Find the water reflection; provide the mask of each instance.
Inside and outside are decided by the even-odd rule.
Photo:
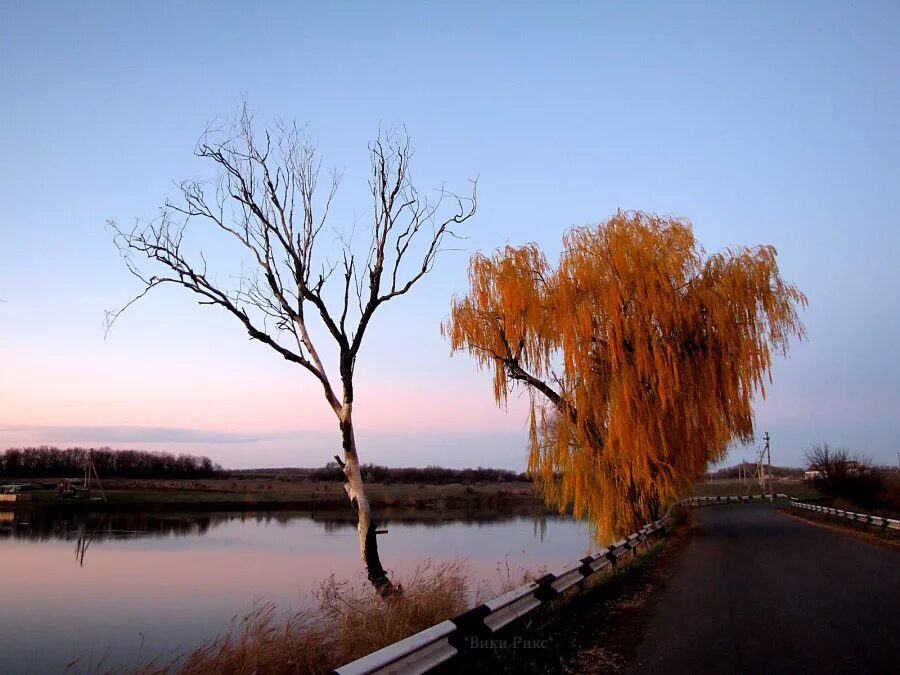
[[[109,540],[143,538],[196,537],[205,535],[212,529],[230,522],[288,525],[296,519],[308,520],[319,524],[327,534],[356,530],[355,517],[346,509],[314,511],[208,512],[160,512],[104,511],[22,510],[0,511],[0,539],[9,538],[36,541],[62,540],[67,541],[102,542]],[[532,508],[514,509],[490,511],[450,510],[430,512],[419,509],[388,509],[376,515],[378,526],[384,528],[397,525],[431,528],[465,525],[474,526],[494,525],[526,517],[532,522],[534,537],[542,541],[546,534],[548,513]]]
[[[35,541],[64,540],[68,541],[87,536],[96,541],[137,537],[197,536],[205,534],[215,523],[216,517],[208,513],[183,513],[163,514],[99,512],[72,512],[49,510],[19,510],[8,512],[0,512],[0,538],[11,538]]]
[[[274,601],[284,608],[297,608],[311,602],[310,593],[332,574],[342,579],[362,579],[354,517],[348,510],[331,511],[205,512],[86,512],[20,509],[0,511],[0,670],[4,673],[59,673],[77,656],[85,663],[109,652],[108,668],[116,672],[148,661],[159,654],[194,647],[224,629],[234,615],[247,613],[256,603]],[[483,584],[498,584],[498,564],[517,575],[521,569],[552,568],[582,557],[591,545],[586,527],[570,519],[535,511],[454,511],[432,512],[396,508],[377,514],[379,525],[390,532],[380,540],[384,564],[399,578],[412,574],[427,556],[439,562],[462,557],[471,576],[473,591]]]
[[[52,540],[75,541],[75,559],[79,566],[84,566],[86,553],[93,542],[102,542],[113,539],[128,539],[146,537],[170,537],[203,536],[219,521],[224,522],[229,518],[219,519],[208,513],[184,514],[159,514],[92,512],[74,512],[38,510],[0,511],[0,538],[12,538],[39,542]]]

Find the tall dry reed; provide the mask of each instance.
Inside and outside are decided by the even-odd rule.
[[[253,675],[291,673],[326,673],[339,666],[465,611],[468,604],[468,577],[462,560],[446,563],[425,562],[409,577],[402,581],[403,591],[400,596],[385,603],[368,583],[336,580],[334,576],[323,582],[314,594],[315,603],[312,609],[288,613],[280,612],[274,602],[259,606],[244,617],[234,619],[226,632],[192,651],[167,661],[158,660],[133,671],[135,675]]]

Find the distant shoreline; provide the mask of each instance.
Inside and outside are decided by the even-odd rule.
[[[93,483],[90,500],[57,499],[54,479],[16,479],[17,483],[37,483],[44,488],[29,492],[31,500],[8,504],[14,508],[105,511],[110,510],[207,510],[214,511],[347,509],[349,514],[350,505],[340,482],[305,479],[289,480],[232,477],[201,480],[103,479],[101,490]],[[425,509],[434,511],[500,509],[512,507],[530,507],[549,511],[540,496],[535,494],[532,483],[523,481],[501,481],[468,484],[384,483],[374,482],[367,485],[368,498],[376,510],[405,508]]]

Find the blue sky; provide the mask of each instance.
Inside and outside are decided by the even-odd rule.
[[[808,341],[794,346],[790,359],[777,361],[768,398],[758,406],[758,429],[771,432],[775,463],[800,463],[803,449],[815,441],[848,446],[887,464],[900,449],[900,284],[897,280],[900,208],[900,6],[890,2],[730,3],[345,3],[323,9],[321,3],[7,2],[0,5],[0,143],[0,329],[0,447],[39,441],[200,451],[229,466],[315,465],[327,462],[337,446],[336,428],[313,380],[247,337],[231,320],[174,289],[157,293],[129,311],[104,341],[103,312],[124,303],[136,289],[117,256],[104,222],[152,217],[181,178],[210,177],[212,169],[191,154],[206,124],[231,116],[244,97],[262,122],[284,117],[306,125],[329,165],[345,171],[334,223],[343,228],[366,216],[367,144],[381,126],[405,125],[416,149],[413,171],[418,186],[465,188],[468,177],[479,176],[479,212],[458,252],[449,252],[412,296],[393,302],[378,316],[359,363],[357,400],[361,458],[387,464],[524,466],[526,437],[523,401],[497,410],[488,377],[463,355],[451,358],[438,330],[453,294],[464,292],[469,254],[534,240],[554,257],[566,227],[603,220],[621,207],[689,217],[707,251],[734,245],[775,244],[783,275],[808,294]]]

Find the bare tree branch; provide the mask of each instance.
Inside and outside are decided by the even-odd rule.
[[[194,293],[200,303],[221,307],[237,319],[252,339],[267,345],[285,359],[304,368],[318,380],[341,428],[348,493],[357,508],[362,553],[371,579],[382,593],[394,592],[379,561],[370,511],[361,479],[352,422],[353,381],[356,359],[368,326],[380,305],[411,290],[432,268],[446,238],[458,237],[454,228],[474,216],[477,205],[475,180],[469,197],[459,196],[441,187],[434,202],[418,192],[410,178],[411,144],[403,131],[380,132],[369,148],[371,168],[372,226],[366,250],[355,251],[352,236],[324,242],[322,236],[342,175],[333,171],[323,199],[316,195],[322,163],[316,147],[296,124],[277,123],[273,129],[260,129],[244,104],[230,130],[207,128],[196,146],[195,155],[214,164],[220,173],[214,182],[191,180],[177,184],[181,198],[166,203],[157,219],[138,223],[127,232],[110,221],[115,243],[129,272],[141,282],[141,291],[119,309],[106,314],[107,333],[123,312],[161,284],[177,285]],[[227,241],[235,242],[248,263],[227,287],[214,274],[215,262],[208,254],[215,249],[194,250],[198,238],[205,243],[210,233],[218,233]],[[330,377],[308,320],[313,316],[337,349],[337,378]],[[328,246],[339,245],[338,262],[329,262]],[[340,265],[340,284],[330,293],[329,282]]]

